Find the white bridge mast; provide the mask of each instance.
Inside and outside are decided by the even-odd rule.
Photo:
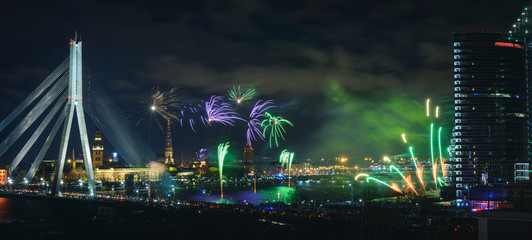
[[[95,193],[94,176],[91,154],[88,139],[83,106],[82,81],[82,42],[77,40],[77,35],[75,39],[70,41],[70,65],[69,70],[68,97],[65,112],[67,115],[64,124],[58,160],[56,167],[54,185],[52,191],[52,196],[57,196],[61,195],[60,189],[62,176],[71,128],[74,115],[74,111],[76,112],[81,140],[85,168],[87,175],[88,187],[89,193],[92,197]]]

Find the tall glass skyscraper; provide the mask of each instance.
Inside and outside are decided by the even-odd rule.
[[[454,33],[454,73],[455,125],[452,138],[452,157],[449,162],[448,180],[456,191],[456,198],[464,198],[467,194],[467,189],[474,186],[490,186],[509,183],[520,179],[516,174],[516,169],[523,163],[527,163],[527,93],[526,38],[514,35],[505,35],[498,33]]]

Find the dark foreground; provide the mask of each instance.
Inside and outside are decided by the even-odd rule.
[[[129,202],[108,202],[67,199],[52,199],[43,197],[9,196],[13,200],[18,201],[18,208],[25,208],[31,211],[38,211],[28,206],[39,201],[39,209],[47,213],[38,218],[24,217],[24,220],[16,220],[0,223],[1,240],[10,237],[17,239],[151,239],[155,238],[228,239],[280,239],[290,238],[295,239],[332,239],[336,238],[367,239],[477,239],[476,219],[468,217],[460,217],[455,213],[432,207],[424,209],[419,207],[411,208],[378,204],[368,205],[362,209],[345,206],[329,206],[318,211],[314,210],[279,209],[273,210],[252,207],[196,203],[171,207],[158,204],[147,205]]]

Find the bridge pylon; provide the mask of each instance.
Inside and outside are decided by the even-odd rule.
[[[6,152],[19,150],[9,165],[9,175],[18,177],[25,171],[18,165],[25,160],[32,159],[33,163],[22,181],[25,184],[29,184],[34,178],[44,158],[62,127],[62,132],[54,178],[51,191],[53,196],[61,196],[61,183],[68,145],[73,122],[76,117],[79,132],[88,184],[88,192],[91,196],[95,194],[94,176],[91,153],[88,139],[85,113],[90,117],[95,125],[107,134],[109,141],[123,157],[126,162],[131,166],[145,167],[148,162],[157,160],[155,153],[129,125],[126,117],[112,99],[104,93],[104,88],[91,79],[91,87],[86,89],[84,97],[83,92],[82,58],[82,42],[76,38],[70,41],[70,55],[21,103],[0,123],[0,133],[6,138],[0,139],[0,157],[4,156]],[[33,149],[40,149],[35,157],[28,154]],[[89,110],[84,113],[84,105]]]
[[[61,194],[60,189],[65,160],[71,128],[74,117],[74,112],[76,112],[77,121],[80,135],[85,168],[87,176],[89,194],[93,196],[95,192],[94,175],[92,164],[92,160],[88,138],[83,106],[82,75],[82,42],[77,40],[77,38],[70,41],[70,59],[67,103],[64,109],[66,116],[63,128],[62,138],[61,140],[58,161],[56,165],[55,176],[52,191],[52,196],[58,196]]]

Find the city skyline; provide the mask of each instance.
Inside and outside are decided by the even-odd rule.
[[[532,40],[532,0],[504,1],[423,1],[409,0],[380,2],[251,0],[161,1],[49,2],[23,0],[3,5],[7,11],[0,15],[0,29],[7,35],[0,39],[0,175],[0,233],[20,239],[52,238],[126,238],[130,239],[192,237],[199,239],[251,237],[259,239],[283,238],[314,239],[352,236],[371,239],[493,239],[530,237],[527,228],[532,220]]]

